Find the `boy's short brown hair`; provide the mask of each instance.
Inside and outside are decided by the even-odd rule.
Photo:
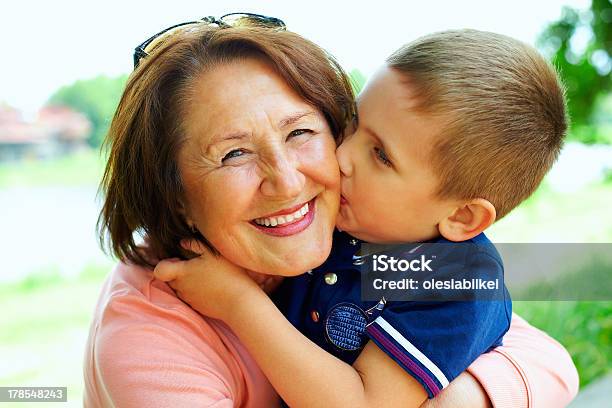
[[[428,35],[406,45],[391,55],[387,61],[388,65],[402,73],[416,96],[419,111],[430,115],[444,124],[443,129],[432,148],[432,165],[439,179],[438,197],[464,199],[485,198],[495,206],[498,220],[533,193],[558,156],[568,125],[564,90],[554,69],[535,49],[521,42],[503,35],[473,30],[453,30]]]

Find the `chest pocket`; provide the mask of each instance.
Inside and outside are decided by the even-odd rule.
[[[327,341],[339,349],[347,351],[353,351],[361,349],[365,343],[365,330],[368,320],[364,311],[359,307],[351,303],[345,302],[336,305],[330,309],[325,319],[325,333]]]
[[[330,309],[324,321],[325,329],[325,335],[327,342],[331,344],[338,349],[344,351],[353,351],[360,350],[365,345],[366,341],[365,329],[368,323],[377,318],[382,312],[386,305],[386,300],[384,296],[377,304],[365,311],[355,304],[348,302],[339,303]]]

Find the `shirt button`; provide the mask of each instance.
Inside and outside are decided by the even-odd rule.
[[[352,239],[349,241],[350,245],[355,246],[358,244],[358,240],[356,239]]]
[[[314,323],[315,321],[315,323],[319,321],[319,314],[316,310],[312,310],[310,314],[311,314],[311,318]]]
[[[338,278],[336,274],[334,273],[326,273],[324,276],[324,280],[326,284],[330,285],[334,285],[337,282]]]

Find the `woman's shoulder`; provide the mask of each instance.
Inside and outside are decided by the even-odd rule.
[[[196,345],[203,342],[214,343],[223,335],[223,328],[216,325],[213,320],[202,316],[178,298],[172,289],[165,283],[154,278],[152,269],[132,264],[119,263],[111,272],[104,283],[95,309],[92,324],[97,327],[97,333],[115,332],[127,329],[132,333],[137,332],[136,328],[143,326],[147,328],[143,333],[149,340],[154,333],[169,331],[188,338]]]
[[[101,299],[112,300],[116,300],[128,297],[135,297],[160,306],[160,307],[173,308],[180,306],[188,307],[181,300],[177,298],[173,290],[164,282],[155,279],[151,268],[133,264],[120,262],[115,267],[108,276],[104,284],[103,290],[101,294]]]

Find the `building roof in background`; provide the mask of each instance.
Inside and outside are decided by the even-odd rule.
[[[91,130],[91,124],[85,115],[66,106],[46,106],[41,109],[34,121],[25,121],[20,111],[7,105],[0,105],[0,144],[35,144],[53,142],[76,142],[85,141]]]

